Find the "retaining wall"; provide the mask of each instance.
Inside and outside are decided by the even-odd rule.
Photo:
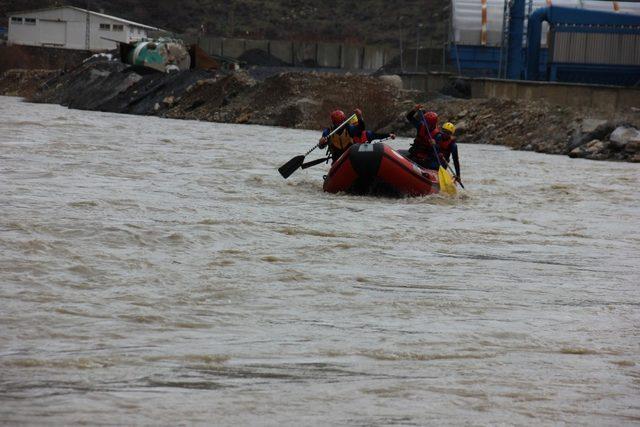
[[[393,56],[397,55],[397,49],[374,46],[355,45],[340,43],[302,42],[271,40],[258,40],[212,37],[203,37],[198,40],[198,45],[210,55],[223,55],[237,58],[250,49],[260,49],[281,60],[294,66],[302,66],[306,64],[316,64],[321,67],[334,68],[354,69],[377,70],[390,60]]]
[[[424,73],[407,73],[401,74],[404,89],[415,90],[426,92],[437,92],[444,88],[449,82],[452,76],[450,73],[442,72],[428,72]]]
[[[635,88],[615,86],[576,84],[567,83],[545,82],[514,81],[494,79],[464,79],[469,82],[471,89],[471,96],[475,98],[484,98],[521,99],[528,100],[543,99],[558,105],[576,108],[586,107],[604,113],[627,110],[633,107],[640,108],[640,88]]]
[[[542,99],[558,105],[575,108],[580,108],[584,107],[607,114],[628,110],[633,107],[640,108],[640,88],[613,86],[550,82],[519,81],[485,78],[471,78],[454,76],[448,73],[430,72],[432,73],[406,73],[401,75],[404,89],[420,90],[426,92],[436,92],[448,85],[454,79],[459,79],[469,83],[472,98],[490,98],[531,100]]]

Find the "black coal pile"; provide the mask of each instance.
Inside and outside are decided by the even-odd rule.
[[[243,62],[250,66],[265,66],[274,67],[289,66],[292,65],[268,53],[261,49],[251,49],[244,52],[238,59]]]
[[[211,75],[207,70],[185,71],[167,74],[156,72],[141,72],[118,61],[105,60],[90,61],[68,73],[62,75],[51,81],[30,99],[32,102],[55,103],[77,109],[139,114],[158,114],[163,108],[185,92],[186,88],[198,81]]]

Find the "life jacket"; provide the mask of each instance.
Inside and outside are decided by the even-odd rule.
[[[358,135],[353,137],[353,142],[357,144],[360,144],[368,142],[368,135],[366,130],[364,130]]]
[[[329,136],[329,142],[331,150],[336,150],[343,151],[347,149],[351,145],[354,143],[354,139],[349,135],[348,129],[342,129],[342,131],[334,133],[330,138]]]
[[[443,133],[440,134],[441,138],[438,144],[438,151],[442,159],[444,159],[448,163],[450,158],[453,146],[455,143],[455,138],[447,135]]]
[[[410,151],[415,158],[420,161],[424,161],[428,159],[435,159],[434,149],[432,145],[435,141],[431,142],[440,131],[437,127],[430,132],[431,136],[431,140],[428,136],[426,126],[421,125],[419,129],[416,137]]]

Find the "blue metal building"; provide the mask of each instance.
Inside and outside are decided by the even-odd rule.
[[[551,0],[452,0],[452,32],[450,38],[450,59],[461,74],[465,75],[523,79],[625,85],[640,85],[640,3],[607,1]]]

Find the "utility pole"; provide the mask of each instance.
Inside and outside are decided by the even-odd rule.
[[[418,23],[416,29],[416,42],[415,63],[415,70],[417,73],[419,65],[419,60],[420,40],[420,30],[423,26],[423,23]]]
[[[86,5],[86,25],[85,44],[86,50],[89,51],[91,50],[90,41],[90,34],[91,30],[90,19],[90,12],[89,8],[90,6],[90,2],[91,1],[87,0]]]
[[[400,68],[402,73],[404,73],[403,49],[402,32],[402,17],[401,15],[398,19],[398,25],[399,33],[398,35],[399,39],[400,57]]]

